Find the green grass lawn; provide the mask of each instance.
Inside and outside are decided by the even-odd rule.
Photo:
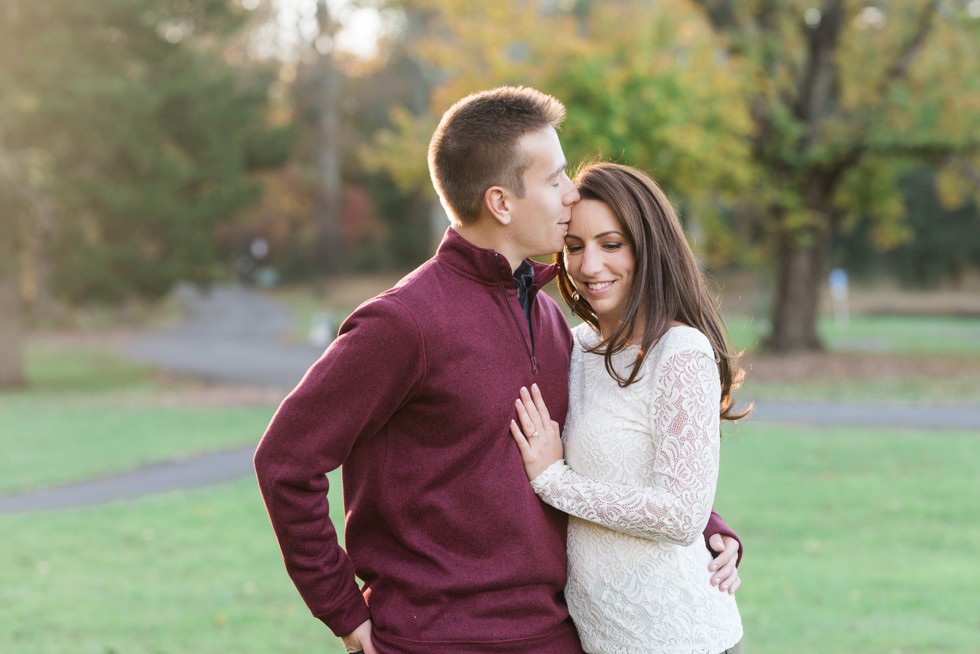
[[[104,654],[111,653],[204,654],[296,652],[311,651],[341,654],[345,650],[324,626],[311,617],[287,575],[253,478],[190,492],[179,492],[91,509],[0,517],[4,541],[0,556],[0,650],[6,654]]]
[[[746,651],[757,653],[969,652],[980,648],[975,596],[980,579],[974,555],[980,535],[980,506],[976,501],[975,472],[980,464],[980,440],[975,434],[856,429],[813,429],[752,425],[726,438],[717,507],[745,540],[747,552],[742,569],[744,584],[738,598],[746,630]],[[337,641],[308,612],[286,576],[253,479],[85,510],[0,517],[4,540],[0,561],[0,651],[16,654],[135,652],[256,653],[300,651],[343,652]]]
[[[750,367],[740,394],[746,398],[771,400],[941,404],[975,404],[980,402],[980,318],[893,316],[856,316],[846,325],[838,325],[830,320],[820,321],[819,330],[829,353],[840,362],[849,360],[851,369],[858,370],[867,365],[872,371],[853,376],[837,374],[823,375],[818,371],[812,376],[788,382],[782,379],[762,380],[755,378]],[[749,361],[767,332],[767,325],[743,316],[728,318],[728,327],[736,347],[749,353]],[[888,366],[886,360],[901,360],[901,366]]]
[[[722,472],[716,506],[744,537],[747,553],[741,572],[745,582],[738,599],[746,629],[746,652],[980,652],[980,622],[977,618],[976,589],[980,582],[973,543],[980,539],[980,504],[977,498],[976,471],[980,465],[980,437],[974,433],[907,431],[888,429],[833,429],[757,424],[741,428],[723,442]]]
[[[722,472],[716,506],[743,537],[747,550],[738,599],[746,628],[746,652],[932,653],[980,651],[976,596],[980,573],[974,554],[980,533],[976,472],[980,467],[980,438],[974,433],[885,429],[832,429],[752,423],[732,430],[724,441]],[[141,652],[210,654],[304,651],[344,652],[328,630],[312,618],[287,577],[253,478],[231,483],[87,509],[0,516],[4,543],[0,555],[0,652],[14,654]],[[127,469],[144,462],[257,442],[274,406],[216,407],[159,404],[159,396],[180,390],[182,384],[95,349],[44,345],[30,348],[30,389],[0,394],[0,490],[25,489]],[[334,485],[333,510],[339,525],[341,508]],[[969,330],[948,337],[968,340]]]
[[[33,346],[27,351],[31,387],[22,391],[0,391],[0,492],[13,492],[127,470],[147,463],[258,442],[276,406],[215,407],[162,404],[159,398],[180,388],[177,382],[159,379],[150,369],[126,362],[98,348],[68,348],[61,346]]]
[[[952,404],[980,402],[980,317],[855,315],[845,324],[837,324],[830,316],[820,320],[818,330],[829,352],[845,355],[852,352],[943,359],[957,364],[964,360],[974,362],[973,370],[942,376],[893,375],[887,374],[857,379],[809,379],[788,384],[779,381],[765,382],[754,379],[750,373],[740,394],[746,398],[789,401],[826,400],[858,402]],[[346,304],[334,306],[324,300],[324,294],[307,287],[292,287],[267,291],[271,297],[287,306],[296,318],[292,340],[304,340],[314,315],[325,311],[337,328],[357,303],[349,300]],[[766,319],[742,315],[725,316],[735,349],[750,352],[757,349],[769,333],[770,327]],[[544,289],[558,303],[572,326],[580,323],[561,299],[553,283]]]
[[[736,398],[790,401],[835,401],[849,403],[922,404],[941,405],[980,404],[980,372],[951,375],[946,378],[906,376],[881,376],[870,379],[815,379],[790,383],[779,381],[760,381],[753,378],[750,371],[743,386],[736,393]]]
[[[860,316],[853,316],[847,324],[839,325],[829,318],[819,320],[818,331],[828,350],[841,352],[854,351],[894,354],[932,355],[980,358],[980,318],[971,317],[921,316]],[[735,346],[739,349],[751,350],[757,347],[769,332],[768,321],[745,316],[726,316],[726,323]]]

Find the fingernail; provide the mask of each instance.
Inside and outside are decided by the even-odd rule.
[[[716,564],[711,564],[709,567],[710,572],[711,571],[713,571],[717,570],[717,566]]]
[[[537,390],[538,389],[538,385],[535,383],[533,383],[532,386],[532,388]]]

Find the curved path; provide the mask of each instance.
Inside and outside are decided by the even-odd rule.
[[[293,326],[288,312],[270,299],[237,286],[215,286],[207,295],[187,286],[177,290],[187,319],[175,328],[139,334],[120,346],[124,356],[172,371],[228,383],[270,386],[288,393],[324,349],[320,346],[284,343],[282,335]],[[225,481],[252,474],[252,446],[175,460],[163,462],[114,476],[0,497],[0,513],[23,512],[80,507]],[[926,406],[784,402],[758,402],[749,422],[775,422],[826,426],[841,425],[941,429],[980,430],[980,405]]]

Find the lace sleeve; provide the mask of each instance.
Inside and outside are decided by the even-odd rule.
[[[719,463],[719,412],[720,382],[714,360],[702,351],[685,350],[668,358],[659,369],[656,381],[657,395],[649,424],[654,436],[660,443],[654,466],[653,478],[636,485],[606,482],[586,477],[573,471],[564,461],[558,461],[530,482],[536,493],[548,504],[569,514],[633,536],[688,545],[700,538],[710,515],[716,487]]]

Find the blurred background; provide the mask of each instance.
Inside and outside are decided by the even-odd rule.
[[[646,169],[669,191],[700,261],[713,278],[748,375],[738,398],[757,403],[756,416],[726,432],[717,507],[747,544],[739,599],[749,652],[980,652],[980,571],[971,555],[980,536],[980,211],[980,0],[561,0],[470,2],[435,0],[3,0],[0,4],[0,530],[0,652],[282,652],[314,647],[342,653],[341,644],[310,616],[286,576],[250,470],[249,456],[277,405],[356,306],[431,256],[448,223],[428,180],[424,152],[441,112],[467,93],[503,84],[526,84],[557,96],[569,110],[560,134],[569,163],[606,158]],[[342,501],[334,484],[332,509],[342,523]]]

